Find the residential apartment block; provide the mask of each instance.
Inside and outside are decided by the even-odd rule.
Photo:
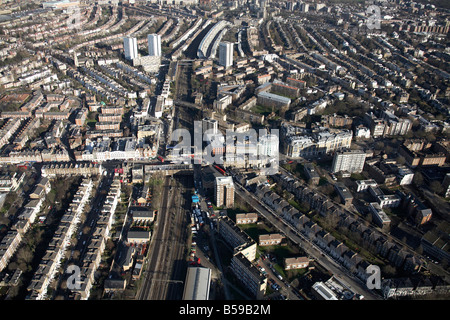
[[[148,42],[148,52],[149,56],[156,56],[160,57],[162,53],[161,50],[161,35],[157,34],[150,34],[147,36]]]
[[[256,256],[256,242],[252,239],[243,231],[227,216],[222,216],[218,221],[218,230],[219,234],[231,247],[234,251],[234,253],[240,252],[250,261],[255,260]]]
[[[334,185],[335,189],[339,196],[341,200],[341,203],[345,205],[346,206],[351,204],[353,200],[353,196],[349,190],[343,183],[339,182]]]
[[[359,192],[367,190],[370,186],[374,186],[376,187],[378,185],[376,181],[372,179],[367,179],[369,180],[358,180],[355,182],[357,186],[356,192]]]
[[[336,152],[333,159],[332,168],[331,172],[335,173],[339,172],[344,171],[351,173],[358,173],[363,171],[366,155],[365,151],[352,150],[347,151],[340,151]]]
[[[123,40],[124,51],[125,57],[128,60],[132,60],[138,57],[138,50],[137,43],[137,39],[132,37],[125,37]]]
[[[217,207],[225,207],[230,208],[234,206],[234,185],[232,177],[216,177],[214,189],[215,199]]]
[[[387,214],[382,210],[381,206],[377,203],[370,203],[369,205],[369,209],[372,214],[373,220],[378,226],[382,228],[386,228],[390,226],[391,221]]]
[[[249,293],[253,295],[253,297],[259,300],[263,298],[266,290],[267,284],[267,278],[260,272],[258,268],[254,265],[241,253],[237,253],[232,257],[230,268],[236,277],[244,286]]]
[[[221,42],[219,45],[219,64],[224,67],[228,68],[233,65],[233,43],[229,42]]]
[[[313,164],[309,163],[305,163],[303,167],[304,167],[304,172],[309,182],[316,185],[319,184],[320,178],[320,176],[315,168]]]
[[[406,135],[412,128],[412,121],[408,119],[404,118],[400,118],[393,114],[393,112],[387,110],[383,110],[380,117],[378,117],[372,113],[365,113],[365,120],[369,127],[371,131],[371,135],[374,137],[401,136]]]
[[[279,108],[288,108],[291,103],[291,99],[278,95],[272,93],[264,92],[260,92],[257,96],[257,103],[263,106]]]
[[[334,151],[349,149],[352,141],[352,132],[348,130],[334,130],[322,128],[315,130],[310,130],[289,125],[283,125],[281,131],[281,137],[284,138],[282,146],[283,151],[287,156],[295,158],[300,157],[313,157],[328,154]]]

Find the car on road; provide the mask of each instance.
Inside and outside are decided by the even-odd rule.
[[[282,287],[280,286],[276,283],[274,283],[271,285],[272,289],[273,289],[277,291]]]

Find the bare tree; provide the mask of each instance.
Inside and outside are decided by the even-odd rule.
[[[79,250],[74,250],[72,258],[74,260],[78,260],[80,258],[80,254],[81,254]]]
[[[430,188],[434,193],[438,194],[442,193],[443,189],[441,183],[438,181],[432,181],[430,184]]]
[[[424,179],[422,174],[420,172],[416,172],[414,175],[413,182],[416,185],[414,186],[420,187],[423,183]]]
[[[404,157],[403,156],[399,156],[396,158],[396,162],[401,165],[405,164],[406,161]]]
[[[32,250],[25,246],[24,246],[20,248],[17,253],[17,259],[19,263],[23,263],[28,264],[32,261],[33,257],[33,253]]]

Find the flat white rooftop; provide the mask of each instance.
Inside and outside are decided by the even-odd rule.
[[[183,296],[183,300],[209,300],[209,295],[211,276],[211,269],[203,267],[189,267],[187,272]]]

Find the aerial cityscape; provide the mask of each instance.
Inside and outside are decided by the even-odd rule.
[[[61,0],[0,0],[0,300],[82,300],[247,301],[253,305],[227,306],[222,314],[269,314],[272,300],[450,300],[450,2],[445,0]],[[176,313],[212,316],[217,309],[191,309],[185,304]]]

